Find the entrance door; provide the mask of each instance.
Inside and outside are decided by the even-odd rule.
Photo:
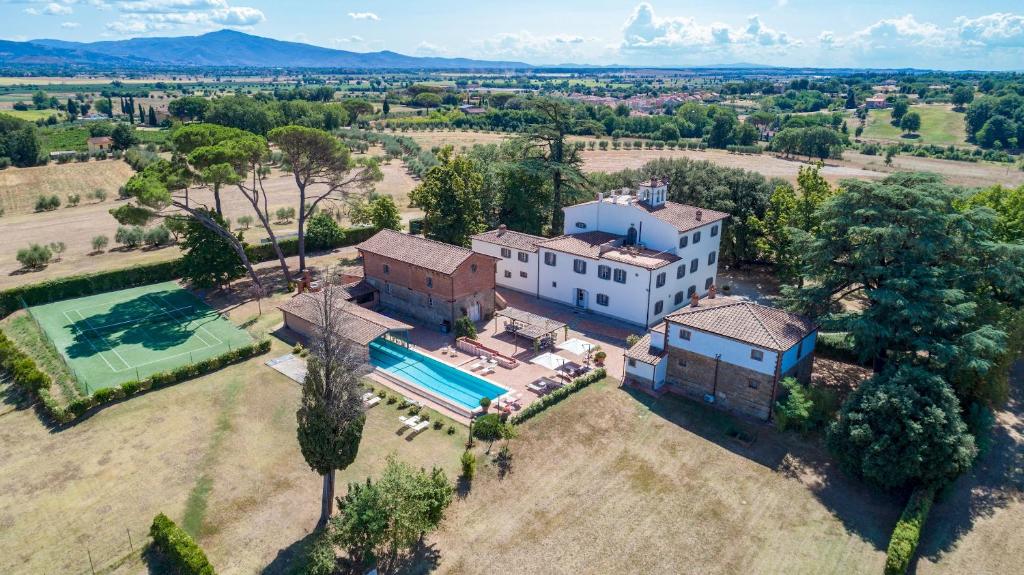
[[[587,308],[587,290],[576,288],[576,294],[575,303],[577,307],[582,308]]]
[[[476,322],[480,321],[481,317],[481,306],[479,302],[477,302],[469,306],[468,311],[468,316],[471,321]]]

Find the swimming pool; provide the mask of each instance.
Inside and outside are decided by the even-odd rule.
[[[493,400],[509,391],[482,378],[416,351],[385,340],[374,340],[369,345],[370,359],[372,364],[391,375],[411,383],[441,399],[470,411],[478,407],[480,399],[486,396]]]

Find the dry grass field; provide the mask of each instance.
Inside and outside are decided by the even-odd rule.
[[[0,289],[37,281],[80,273],[94,272],[180,257],[180,250],[172,245],[157,249],[119,250],[113,240],[118,224],[107,211],[124,203],[117,199],[117,190],[133,173],[126,163],[117,161],[60,164],[24,169],[12,168],[0,171],[0,200],[7,210],[0,223],[9,241],[0,252]],[[408,207],[408,194],[416,184],[401,162],[392,162],[381,167],[385,178],[375,186],[378,191],[394,197],[406,220],[419,214],[419,210]],[[17,249],[36,243],[45,244],[62,240],[68,247],[61,260],[52,263],[43,270],[24,273],[15,258]],[[267,183],[271,208],[298,205],[298,192],[290,176],[275,173]],[[32,212],[37,195],[55,193],[65,202],[66,194],[77,190],[83,197],[81,205],[71,208],[65,206],[50,212]],[[234,189],[221,193],[226,216],[236,221],[239,215],[252,214],[252,207]],[[110,240],[110,249],[100,254],[93,253],[90,240],[97,235],[106,235]],[[96,188],[108,190],[108,198],[104,203],[85,199],[85,194]],[[258,225],[245,232],[245,238],[252,243],[266,236]],[[204,191],[195,191],[191,200],[212,205],[212,195]],[[294,232],[295,223],[275,225],[275,232]]]

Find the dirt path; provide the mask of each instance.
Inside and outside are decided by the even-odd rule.
[[[990,450],[970,473],[960,478],[935,506],[927,522],[919,549],[916,571],[918,575],[971,573],[977,575],[999,575],[1021,572],[1021,550],[1024,546],[1024,360],[1015,365],[1012,377],[1011,398],[1006,408],[998,412]]]

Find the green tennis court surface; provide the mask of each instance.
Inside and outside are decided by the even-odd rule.
[[[29,311],[76,375],[80,388],[87,393],[133,380],[143,379],[155,373],[167,371],[220,355],[230,350],[253,343],[249,335],[172,281],[31,307]]]

